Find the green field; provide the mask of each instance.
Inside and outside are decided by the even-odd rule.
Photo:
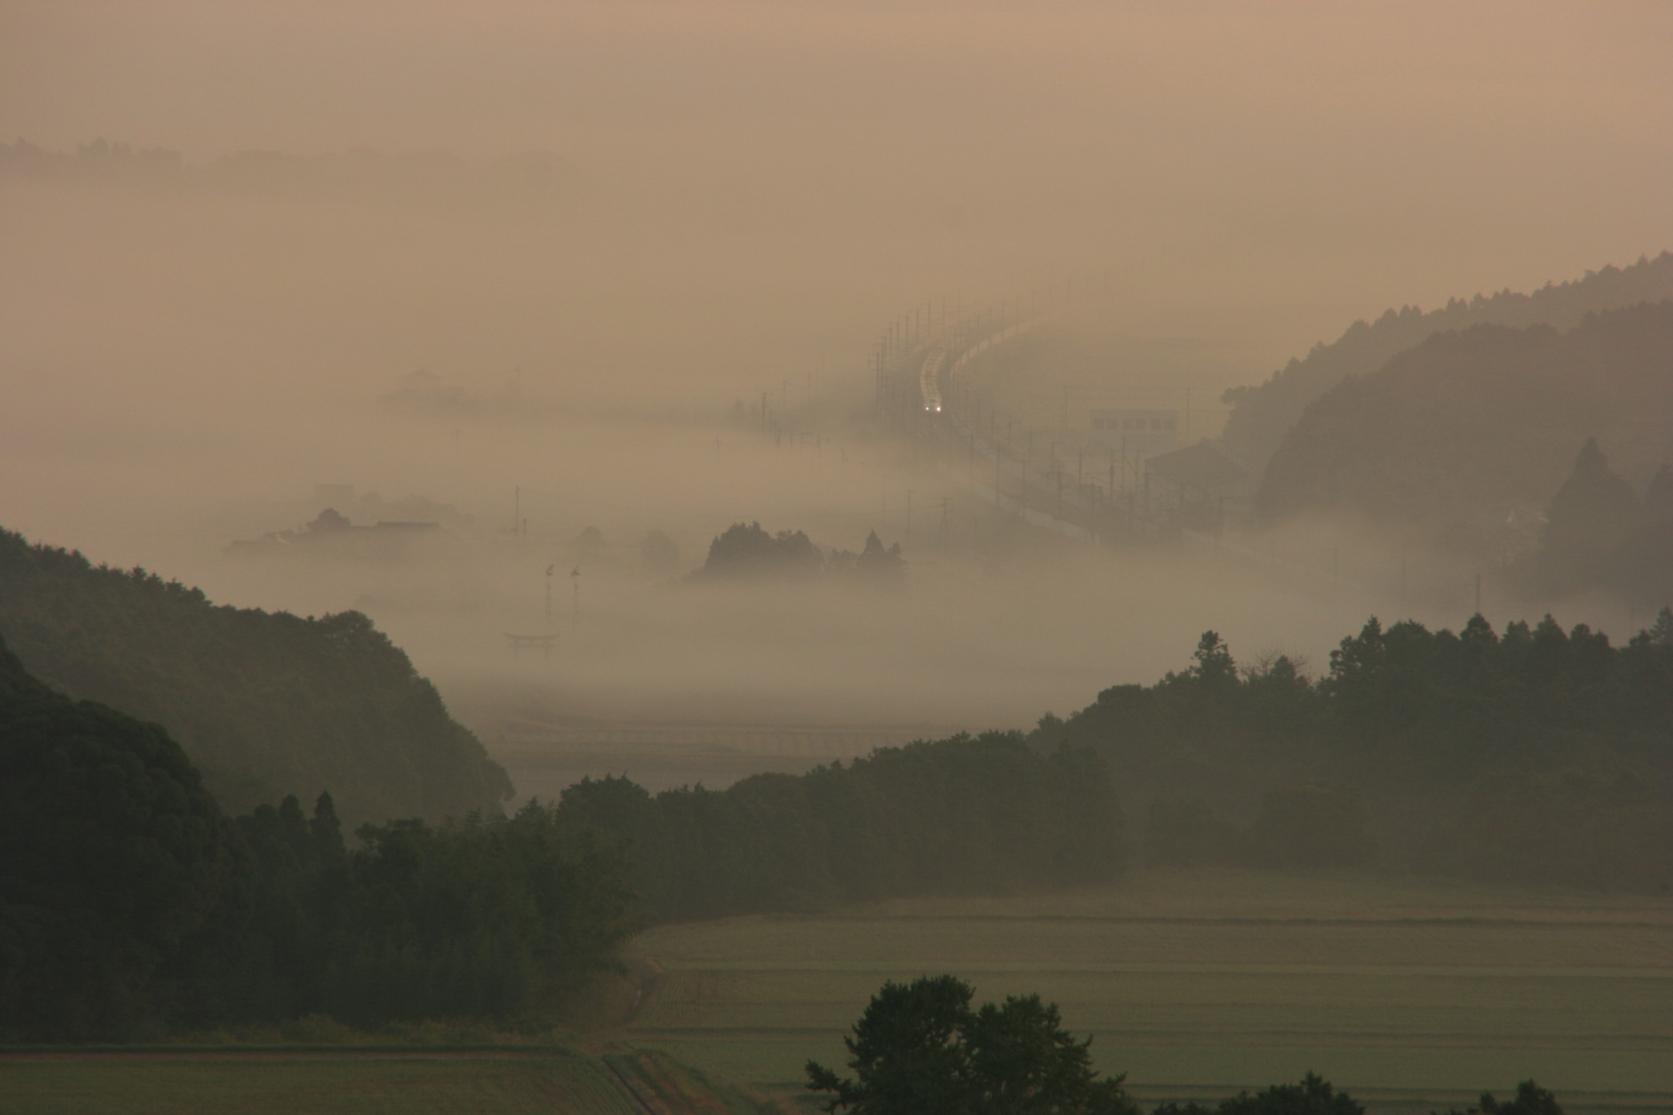
[[[474,1115],[485,1112],[554,1115],[756,1115],[768,1106],[656,1052],[628,1050],[591,1055],[554,1049],[429,1051],[349,1050],[273,1051],[186,1049],[175,1051],[13,1053],[0,1056],[0,1110],[9,1115],[228,1115]]]
[[[1460,887],[1232,874],[1149,875],[1105,891],[1001,900],[912,900],[826,916],[753,917],[656,929],[636,942],[647,964],[660,969],[625,1036],[637,1046],[657,1048],[717,1074],[788,1094],[808,1057],[839,1063],[842,1036],[882,980],[951,971],[975,984],[979,999],[1035,990],[1060,1004],[1067,1027],[1094,1036],[1094,1052],[1105,1071],[1124,1071],[1141,1098],[1209,1098],[1318,1070],[1379,1110],[1428,1110],[1533,1076],[1577,1110],[1673,1110],[1673,900],[1483,892]]]

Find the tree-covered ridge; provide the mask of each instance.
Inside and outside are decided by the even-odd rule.
[[[366,1025],[419,1016],[538,1017],[560,1005],[589,977],[613,964],[616,946],[631,926],[621,861],[584,837],[560,834],[555,812],[533,806],[510,818],[477,816],[432,827],[417,819],[361,828],[359,846],[346,846],[330,795],[321,795],[308,819],[293,796],[233,820],[223,816],[180,747],[161,729],[91,702],[74,702],[35,682],[0,643],[0,1041],[130,1038],[175,1027],[282,1021],[317,1012]]]
[[[208,922],[236,873],[220,812],[181,749],[161,730],[94,703],[72,702],[35,681],[0,641],[0,1033],[53,1038],[128,1032],[145,1020],[187,942]]]
[[[652,795],[623,777],[584,781],[563,791],[559,821],[625,852],[643,915],[652,920],[687,920],[751,912],[817,908],[849,902],[932,893],[994,893],[1108,880],[1123,869],[1123,815],[1112,780],[1099,758],[1083,750],[1037,755],[1015,733],[992,733],[884,749],[846,765],[837,763],[800,776],[769,774],[748,778],[721,792],[692,787]]]
[[[1287,867],[1370,865],[1494,881],[1654,890],[1673,884],[1673,611],[1664,610],[1655,624],[1620,648],[1583,624],[1566,631],[1548,616],[1535,626],[1516,621],[1498,633],[1478,615],[1456,633],[1405,621],[1385,628],[1374,619],[1334,650],[1325,676],[1311,680],[1285,657],[1240,670],[1218,635],[1205,633],[1192,668],[1151,686],[1118,685],[1066,720],[1045,719],[1033,739],[1042,748],[1086,747],[1105,757],[1143,825],[1142,853],[1151,862],[1234,862]]]
[[[1593,434],[1618,465],[1641,482],[1656,470],[1673,444],[1673,301],[1592,315],[1565,333],[1545,325],[1521,329],[1489,325],[1435,336],[1371,374],[1347,378],[1310,406],[1272,458],[1257,497],[1263,513],[1276,517],[1310,509],[1348,510],[1392,522],[1419,525],[1452,537],[1479,535],[1492,548],[1498,540],[1484,537],[1514,513],[1536,515],[1562,483],[1580,446]]]
[[[77,552],[29,544],[22,536],[0,530],[0,631],[30,672],[55,688],[164,724],[191,756],[222,806],[235,812],[293,793],[310,797],[329,787],[349,822],[415,816],[435,819],[497,809],[512,791],[508,778],[469,731],[450,718],[436,690],[363,614],[348,612],[315,619],[212,604],[200,591],[146,572],[95,566]]]
[[[1380,370],[1391,358],[1437,334],[1487,324],[1519,329],[1542,324],[1561,330],[1575,327],[1587,314],[1673,298],[1673,253],[1664,252],[1652,259],[1643,259],[1625,268],[1608,266],[1575,280],[1546,286],[1528,295],[1506,291],[1467,300],[1453,298],[1442,308],[1425,312],[1414,306],[1388,310],[1374,322],[1356,321],[1334,343],[1316,345],[1305,357],[1294,359],[1260,385],[1232,389],[1225,397],[1232,410],[1222,444],[1257,476],[1310,404],[1349,376],[1367,376]]]

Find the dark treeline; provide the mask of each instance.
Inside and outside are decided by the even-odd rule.
[[[97,704],[71,701],[36,681],[0,645],[0,1040],[118,1039],[181,1028],[279,1022],[317,1014],[366,1027],[422,1017],[545,1019],[613,959],[620,940],[642,922],[807,907],[855,899],[1070,884],[1110,878],[1121,868],[1122,814],[1100,760],[1086,751],[1039,756],[1013,733],[918,744],[801,776],[759,776],[718,792],[696,788],[651,795],[624,779],[582,782],[551,807],[532,802],[511,817],[477,814],[436,824],[409,820],[364,826],[347,841],[330,795],[322,795],[308,815],[294,796],[231,819],[222,813],[184,752],[163,730]]]
[[[293,797],[233,820],[223,815],[181,748],[161,729],[91,702],[74,702],[37,683],[1,645],[0,649],[0,1040],[118,1039],[160,1033],[170,1028],[281,1021],[315,1013],[368,1025],[417,1016],[538,1016],[614,959],[614,948],[630,927],[621,863],[582,837],[560,837],[554,813],[533,806],[510,818],[478,817],[431,826],[415,820],[361,828],[359,844],[347,846],[329,796],[322,796],[308,818]]]
[[[1509,513],[1533,521],[1558,489],[1586,436],[1594,434],[1624,472],[1640,484],[1665,462],[1661,455],[1673,434],[1673,301],[1592,314],[1565,332],[1543,325],[1519,329],[1490,325],[1437,335],[1372,372],[1348,378],[1315,401],[1297,421],[1268,465],[1257,499],[1264,515],[1281,516],[1303,511],[1348,511],[1391,524],[1422,528],[1434,542],[1496,558],[1520,543],[1503,526]]]
[[[365,616],[351,612],[314,619],[211,604],[202,592],[147,572],[96,567],[78,553],[30,544],[19,535],[0,530],[0,632],[31,673],[54,688],[166,726],[191,757],[222,807],[239,812],[290,794],[332,788],[346,823],[414,816],[435,819],[497,809],[512,794],[509,779],[470,732],[450,717],[436,690]]]
[[[1334,343],[1316,345],[1305,357],[1294,359],[1262,384],[1228,391],[1226,401],[1233,407],[1222,439],[1226,448],[1257,475],[1310,405],[1348,377],[1375,374],[1394,357],[1437,334],[1485,324],[1519,329],[1542,324],[1560,330],[1575,327],[1587,314],[1673,298],[1673,253],[1664,252],[1624,268],[1608,266],[1574,281],[1548,285],[1529,295],[1506,290],[1490,296],[1478,294],[1467,300],[1454,298],[1441,308],[1426,312],[1412,306],[1388,310],[1374,322],[1356,321]]]
[[[1403,621],[1385,629],[1374,619],[1332,653],[1326,675],[1312,681],[1283,656],[1240,670],[1218,635],[1205,633],[1190,669],[1150,686],[1117,686],[1065,721],[1047,717],[1032,738],[1040,748],[1086,747],[1106,758],[1142,828],[1143,855],[1151,862],[1220,862],[1282,867],[1380,866],[1488,880],[1610,888],[1657,889],[1673,884],[1673,612],[1664,610],[1655,625],[1620,648],[1582,624],[1567,632],[1549,617],[1537,624],[1511,623],[1500,634],[1478,616],[1457,633]]]
[[[559,822],[624,850],[631,863],[631,881],[645,915],[656,920],[681,920],[927,893],[996,893],[1025,888],[1088,883],[1113,878],[1122,868],[1123,815],[1111,780],[1099,758],[1084,750],[1038,755],[1015,733],[993,733],[881,750],[847,765],[837,763],[801,776],[760,774],[722,791],[688,788],[652,795],[624,778],[591,779],[563,791]]]

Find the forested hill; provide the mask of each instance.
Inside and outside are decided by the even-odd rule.
[[[1264,514],[1282,515],[1308,509],[1347,509],[1382,519],[1466,531],[1505,521],[1518,508],[1535,515],[1551,499],[1587,437],[1594,435],[1618,470],[1640,485],[1673,453],[1673,301],[1592,315],[1566,333],[1545,325],[1519,329],[1488,325],[1436,336],[1391,361],[1381,371],[1344,380],[1310,407],[1273,456],[1257,498]]]
[[[141,723],[99,704],[72,702],[32,679],[0,640],[0,1038],[112,1032],[132,1023],[131,1007],[217,903],[219,891],[234,874],[232,858],[224,846],[222,816],[183,752],[158,726]]]
[[[1040,751],[1088,747],[1107,762],[1139,831],[1136,843],[1147,862],[1248,864],[1288,869],[1368,866],[1505,883],[1661,891],[1673,888],[1673,610],[1663,610],[1654,624],[1621,646],[1582,624],[1566,631],[1549,616],[1536,625],[1514,621],[1498,632],[1478,614],[1456,632],[1404,621],[1385,627],[1374,618],[1337,647],[1315,681],[1284,656],[1240,666],[1215,631],[1203,633],[1190,668],[1150,686],[1117,685],[1065,720],[1045,718],[1030,742]]]
[[[511,818],[474,816],[433,826],[411,819],[362,827],[359,845],[346,846],[330,794],[320,794],[309,817],[294,796],[231,819],[218,808],[183,749],[162,729],[95,702],[70,700],[30,677],[0,639],[0,1042],[154,1038],[173,1029],[281,1022],[318,1013],[369,1026],[416,1017],[551,1017],[593,975],[614,966],[616,948],[631,926],[619,860],[560,838],[552,812],[530,805]]]
[[[1312,402],[1350,375],[1370,375],[1394,357],[1437,333],[1488,324],[1522,328],[1543,323],[1560,330],[1575,326],[1589,313],[1673,299],[1673,253],[1665,252],[1622,269],[1609,266],[1573,281],[1546,286],[1530,295],[1505,291],[1489,296],[1477,295],[1467,301],[1454,298],[1443,307],[1426,313],[1412,306],[1388,310],[1374,322],[1357,321],[1333,343],[1316,345],[1305,357],[1294,359],[1263,383],[1228,391],[1225,401],[1233,408],[1223,435],[1223,447],[1258,476],[1289,431]]]
[[[235,813],[293,792],[308,799],[329,789],[349,824],[399,817],[436,817],[497,810],[511,792],[509,779],[470,732],[450,717],[435,689],[366,617],[354,611],[315,619],[214,605],[201,592],[143,571],[96,567],[78,553],[30,544],[20,535],[0,530],[0,632],[26,668],[52,687],[164,725],[187,751],[223,808]]]

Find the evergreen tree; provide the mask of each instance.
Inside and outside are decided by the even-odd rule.
[[[1558,587],[1574,584],[1596,574],[1604,560],[1628,539],[1641,520],[1638,500],[1630,485],[1611,469],[1595,438],[1588,438],[1577,456],[1569,476],[1553,498],[1547,512],[1547,524],[1543,541],[1547,583]]]

